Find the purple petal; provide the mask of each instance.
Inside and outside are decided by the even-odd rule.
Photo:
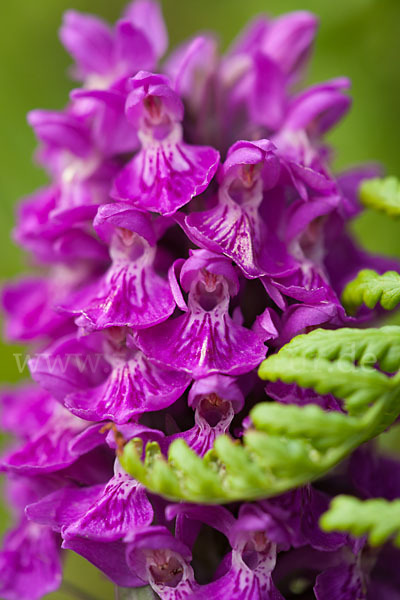
[[[327,510],[329,503],[329,497],[308,485],[285,494],[259,503],[265,513],[273,518],[280,526],[282,530],[286,530],[288,538],[293,547],[310,545],[314,548],[324,552],[337,550],[347,542],[347,535],[336,533],[324,533],[319,526],[319,517]],[[284,541],[277,537],[276,542]]]
[[[68,332],[69,318],[55,312],[54,305],[60,293],[60,287],[54,284],[54,280],[44,277],[27,277],[10,283],[3,288],[1,300],[3,309],[6,313],[6,335],[10,340],[23,341],[32,340],[41,336],[51,335],[56,332]]]
[[[228,598],[234,600],[283,600],[283,598],[275,587],[272,578],[271,573],[275,565],[275,546],[271,545],[270,551],[267,550],[262,553],[249,549],[242,554],[235,552],[232,553],[232,565],[226,574],[215,581],[211,583],[201,587],[200,593],[195,597],[199,600],[205,600],[211,598]]]
[[[260,249],[258,242],[259,237],[254,222],[249,215],[236,204],[229,202],[220,202],[215,208],[201,213],[192,213],[186,219],[186,225],[189,231],[201,245],[214,252],[223,251],[225,255],[235,261],[245,272],[248,276],[257,277],[263,274],[263,269],[259,266],[258,256]]]
[[[262,45],[262,49],[269,57],[274,59],[276,62],[286,74],[294,74],[297,80],[298,76],[309,56],[318,23],[318,19],[311,13],[304,11],[295,11],[282,16],[276,19],[272,22],[267,34]]]
[[[150,41],[158,59],[166,52],[168,44],[168,35],[161,9],[160,4],[152,0],[134,0],[126,9],[124,14],[125,18],[131,20],[135,27],[144,32]]]
[[[125,113],[125,95],[115,90],[93,90],[80,89],[74,90],[70,95],[72,99],[76,101],[89,99],[94,102],[96,109],[93,115],[92,132],[97,147],[107,156],[131,152],[137,149],[139,145],[136,129],[126,120]]]
[[[35,504],[28,506],[26,511],[28,518],[51,527],[61,533],[64,539],[68,539],[78,537],[105,542],[111,542],[122,538],[137,527],[142,527],[150,524],[153,518],[153,510],[142,485],[137,482],[125,473],[117,472],[107,485],[98,485],[87,488],[65,488],[54,493]]]
[[[217,276],[216,280],[223,278],[227,282],[229,294],[234,297],[239,291],[239,280],[237,272],[230,262],[224,257],[215,253],[204,250],[189,250],[189,257],[182,266],[180,274],[180,279],[182,286],[185,291],[189,292],[192,285],[198,277],[200,272],[208,271],[207,273]]]
[[[62,26],[60,30],[60,39],[65,47],[75,59],[78,67],[80,76],[83,77],[95,73],[102,75],[106,74],[113,68],[113,49],[114,45],[112,33],[108,25],[99,19],[90,15],[83,14],[76,11],[70,10],[65,13]]]
[[[118,22],[116,26],[115,51],[115,56],[118,63],[126,65],[126,75],[132,75],[141,69],[148,70],[153,69],[155,61],[154,49],[148,36],[148,29],[142,31],[127,20],[123,20]]]
[[[180,397],[190,382],[190,378],[184,374],[157,366],[146,359],[144,355],[139,352],[128,362],[115,367],[105,382],[99,387],[85,389],[68,395],[65,399],[65,404],[69,410],[80,417],[92,421],[110,420],[118,424],[125,423],[130,419],[149,411],[160,410],[168,406]]]
[[[330,245],[325,258],[325,266],[335,291],[339,296],[347,282],[356,277],[359,271],[363,269],[372,269],[380,273],[390,270],[400,271],[400,264],[398,260],[366,252],[358,247],[347,232],[342,232],[340,235],[336,236],[335,241]]]
[[[254,88],[251,95],[250,102],[250,116],[254,123],[265,126],[273,130],[279,129],[284,116],[286,102],[285,87],[285,79],[280,67],[272,60],[266,56],[259,53],[254,57]]]
[[[182,525],[185,520],[192,521],[198,521],[218,530],[228,538],[235,522],[233,515],[223,506],[204,506],[180,503],[169,505],[166,510],[166,515],[168,520],[171,520],[177,517],[177,528],[181,529]]]
[[[99,496],[104,489],[104,483],[84,488],[76,487],[66,487],[59,489],[36,502],[27,505],[25,512],[27,518],[36,523],[51,528],[55,531],[60,532],[65,528],[85,514]]]
[[[219,153],[210,147],[202,146],[190,146],[184,143],[166,140],[158,143],[154,142],[139,153],[120,173],[115,181],[112,196],[117,199],[129,201],[140,209],[153,211],[166,215],[171,215],[207,188],[216,171],[219,161]]]
[[[264,15],[260,15],[249,22],[244,28],[229,50],[229,54],[253,54],[259,50],[261,45],[267,36],[273,22],[269,20]]]
[[[235,411],[238,412],[242,409],[244,402],[244,397],[243,393],[237,384],[235,379],[219,374],[218,374],[205,377],[194,382],[189,392],[188,399],[188,403],[192,408],[196,408],[202,400],[211,396],[216,396],[225,401],[229,401],[232,405]]]
[[[381,549],[375,566],[371,574],[372,575],[370,584],[368,587],[368,600],[374,600],[378,598],[381,600],[398,600],[398,591],[400,588],[400,579],[398,567],[400,551],[389,543]]]
[[[142,142],[146,147],[155,142],[167,141],[172,137],[174,143],[181,140],[181,129],[175,125],[183,120],[184,112],[183,101],[171,87],[169,79],[164,75],[152,73],[148,71],[141,70],[129,81],[130,93],[127,99],[125,109],[127,119],[141,131]]]
[[[66,395],[79,389],[98,386],[105,380],[110,371],[110,366],[104,357],[101,346],[102,338],[96,335],[90,336],[77,340],[75,334],[60,339],[48,349],[46,353],[40,353],[29,361],[29,366],[33,379],[57,398],[61,402]]]
[[[48,528],[28,521],[24,519],[18,527],[7,534],[3,543],[3,548],[0,552],[0,595],[5,600],[39,600],[45,595],[56,590],[60,586],[62,577],[59,543],[53,532]]]
[[[360,568],[354,564],[347,564],[344,562],[337,566],[327,569],[317,576],[314,591],[316,600],[353,600],[357,598],[357,600],[364,600],[367,598],[366,591],[366,582],[363,574]]]
[[[14,232],[15,241],[34,254],[37,260],[44,263],[53,263],[62,261],[71,262],[78,259],[87,258],[91,260],[106,261],[108,257],[105,247],[83,226],[81,222],[94,217],[98,206],[106,197],[104,183],[86,181],[78,183],[71,183],[66,186],[54,186],[43,189],[23,201],[18,210],[18,222]]]
[[[288,243],[298,236],[316,219],[330,213],[336,209],[340,203],[341,199],[340,196],[332,195],[334,196],[322,197],[317,197],[305,203],[301,200],[292,204],[287,214],[286,237]]]
[[[278,328],[280,325],[280,320],[278,314],[271,308],[266,308],[264,312],[260,315],[256,317],[256,320],[252,328],[253,331],[260,337],[263,342],[265,342],[272,339],[276,339],[279,335]]]
[[[350,459],[349,470],[351,480],[363,497],[370,498],[384,498],[391,501],[400,497],[400,464],[398,460],[389,456],[379,456],[374,446],[366,444],[358,448],[352,455]]]
[[[196,409],[195,416],[195,426],[187,431],[170,436],[169,441],[179,438],[184,439],[188,446],[200,456],[204,456],[205,453],[212,448],[217,437],[228,432],[231,423],[234,416],[234,412],[230,402],[219,398],[217,396],[209,398],[203,398]]]
[[[284,315],[279,341],[281,343],[287,343],[293,337],[319,326],[328,324],[335,326],[344,325],[346,321],[345,313],[338,301],[334,303],[330,302],[323,302],[314,305],[308,304],[299,304],[291,305]]]
[[[155,550],[162,548],[169,549],[177,553],[181,554],[184,559],[188,561],[193,557],[188,547],[182,542],[174,537],[165,526],[157,525],[151,525],[135,531],[130,532],[126,537],[125,541],[131,545],[128,549],[128,554],[132,554],[144,549]],[[141,570],[144,566],[142,561],[139,561],[137,567]]]
[[[177,93],[199,108],[199,104],[207,90],[206,84],[211,73],[215,70],[217,61],[217,41],[211,33],[205,35],[197,36],[184,43],[172,52],[164,66],[165,72],[169,75]],[[196,94],[192,93],[194,86],[196,86]]]
[[[236,324],[228,315],[214,309],[214,313],[206,312],[198,314],[189,313],[175,319],[167,321],[153,328],[138,332],[136,338],[139,346],[147,356],[170,368],[187,372],[198,378],[217,373],[236,375],[248,372],[260,364],[266,353],[266,349],[258,336],[251,331]]]
[[[54,409],[56,402],[48,393],[32,383],[26,383],[18,387],[5,389],[3,388],[0,394],[1,416],[0,420],[2,429],[9,432],[24,438],[29,438],[32,433],[42,427],[49,419]]]
[[[35,133],[41,142],[53,147],[64,149],[79,157],[84,158],[88,156],[92,149],[89,130],[81,120],[71,114],[61,112],[38,110],[33,110],[28,115],[28,122],[34,129]]]
[[[337,177],[338,185],[343,195],[343,211],[345,219],[353,218],[359,214],[362,208],[358,197],[359,187],[364,180],[375,178],[383,175],[381,166],[374,164],[367,164],[358,166],[341,173]]]
[[[166,600],[189,600],[196,597],[195,592],[198,586],[194,579],[193,569],[188,563],[191,559],[191,554],[189,550],[181,541],[174,538],[164,526],[150,526],[133,532],[128,538],[127,553],[127,561],[132,570],[141,578],[149,583],[155,592],[162,598]]]
[[[64,537],[69,538],[77,536],[104,541],[113,541],[123,537],[136,528],[151,524],[153,517],[153,509],[146,495],[145,488],[126,474],[117,473],[90,507],[86,513],[82,514],[79,520],[72,523],[63,530]]]
[[[285,128],[291,130],[304,129],[312,127],[312,131],[322,134],[332,128],[342,117],[348,110],[351,103],[351,99],[343,94],[342,89],[347,89],[350,84],[348,79],[344,78],[339,78],[324,83],[315,85],[298,95],[292,102],[288,110],[284,125]]]
[[[286,404],[296,404],[302,406],[309,404],[317,404],[325,410],[335,410],[342,411],[341,402],[331,395],[318,395],[312,390],[305,389],[293,384],[285,384],[281,382],[276,382],[274,383],[268,383],[266,387],[266,393],[276,401]]]
[[[72,464],[79,457],[71,448],[71,443],[74,439],[86,426],[85,422],[71,415],[61,405],[57,405],[52,417],[21,447],[6,454],[2,459],[0,464],[2,469],[28,474],[49,473],[64,468]]]
[[[139,263],[123,261],[114,261],[113,265],[99,283],[92,288],[92,298],[88,304],[80,309],[81,315],[78,324],[89,331],[101,330],[110,327],[132,327],[136,329],[146,328],[159,323],[168,318],[173,312],[175,305],[168,283],[155,273],[151,267],[147,268]]]
[[[278,278],[271,280],[270,285],[284,295],[299,301],[311,304],[318,304],[323,301],[328,302],[337,302],[337,297],[332,288],[321,275],[318,269],[306,262],[296,272],[286,277]]]
[[[131,208],[130,206],[124,203],[113,203],[100,206],[98,210],[93,224],[96,231],[101,238],[106,242],[110,244],[115,233],[116,228],[122,228],[136,233],[145,239],[151,247],[156,244],[156,237],[153,225],[150,217],[146,214]]]

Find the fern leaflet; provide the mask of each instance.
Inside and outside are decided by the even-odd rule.
[[[381,275],[372,270],[366,269],[359,272],[356,278],[347,285],[342,294],[342,301],[345,307],[352,313],[363,304],[372,309],[379,303],[385,310],[391,310],[395,308],[400,301],[400,274],[394,271],[389,271]]]
[[[400,183],[397,177],[392,177],[370,179],[363,182],[360,187],[360,198],[363,204],[368,207],[384,213],[391,217],[396,217],[400,216]]]
[[[383,544],[393,536],[395,545],[400,546],[400,500],[388,501],[380,498],[367,500],[363,501],[350,496],[337,496],[331,503],[329,510],[321,516],[320,525],[326,531],[343,531],[348,532],[356,536],[368,535],[369,543],[374,546]]]

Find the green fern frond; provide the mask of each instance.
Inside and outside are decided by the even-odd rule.
[[[310,359],[306,357],[294,356],[285,351],[272,356],[263,363],[259,371],[260,377],[274,382],[278,380],[288,383],[296,383],[302,387],[314,389],[318,393],[324,395],[330,393],[345,401],[345,406],[350,414],[356,414],[389,390],[395,383],[385,375],[368,366],[357,367],[345,360],[330,361],[326,359],[318,358]]]
[[[392,217],[396,217],[400,216],[400,181],[395,177],[388,177],[384,178],[376,178],[367,180],[362,183],[360,187],[360,197],[361,201],[365,206],[384,213]]]
[[[393,537],[395,545],[400,546],[400,500],[388,501],[380,498],[367,500],[363,501],[350,496],[337,496],[331,503],[329,510],[323,514],[320,520],[321,528],[327,531],[342,531],[350,533],[355,536],[361,536],[367,533],[370,545],[377,546],[383,544],[389,539]]]
[[[389,271],[381,275],[372,270],[366,269],[359,272],[356,278],[346,285],[342,295],[342,304],[352,313],[363,304],[372,309],[379,303],[385,310],[391,310],[395,308],[400,301],[400,274],[394,271]]]
[[[168,458],[163,455],[157,443],[153,442],[146,446],[144,463],[136,439],[128,443],[120,460],[125,470],[142,483],[151,491],[175,501],[180,500],[201,503],[223,503],[241,500],[253,500],[278,494],[308,482],[325,473],[356,448],[386,427],[387,400],[380,400],[361,417],[351,417],[341,413],[326,412],[317,406],[300,407],[263,403],[256,406],[250,414],[255,426],[244,434],[243,443],[233,440],[228,436],[220,436],[216,441],[213,449],[201,458],[180,439],[175,440],[169,447]]]
[[[358,329],[344,328],[332,330],[317,329],[307,334],[303,334],[295,337],[280,350],[278,354],[267,358],[261,365],[259,372],[261,378],[268,378],[263,375],[270,362],[276,356],[286,357],[290,356],[304,358],[305,362],[305,368],[309,367],[312,359],[325,359],[332,362],[345,361],[361,366],[373,366],[377,363],[384,372],[396,372],[400,367],[400,326],[386,326],[380,328]]]
[[[235,441],[226,435],[218,437],[213,448],[202,458],[190,449],[182,439],[175,440],[169,447],[168,457],[164,456],[155,441],[146,445],[144,462],[140,442],[136,439],[128,443],[120,460],[125,470],[145,485],[149,490],[173,500],[204,503],[222,503],[243,500],[253,500],[278,494],[308,482],[324,474],[361,444],[382,432],[396,419],[400,412],[400,388],[398,375],[389,376],[370,365],[380,366],[383,370],[393,372],[400,367],[400,328],[394,326],[380,329],[323,331],[319,330],[296,338],[262,364],[259,371],[262,378],[296,383],[305,387],[311,387],[321,394],[332,393],[343,400],[348,413],[326,412],[317,405],[299,406],[266,402],[255,405],[250,414],[253,426],[244,433],[243,442]]]

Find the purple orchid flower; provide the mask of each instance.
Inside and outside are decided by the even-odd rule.
[[[171,518],[177,515],[177,530],[183,540],[188,541],[193,535],[197,528],[194,524],[188,524],[186,520],[204,523],[216,529],[225,535],[228,539],[232,549],[230,554],[224,560],[220,567],[218,577],[211,583],[201,586],[193,597],[197,600],[213,597],[217,598],[222,597],[268,600],[281,600],[282,596],[275,587],[271,576],[275,565],[276,557],[276,544],[267,538],[264,532],[264,522],[254,514],[249,513],[245,514],[240,513],[237,521],[228,510],[222,507],[205,507],[181,505],[177,505],[167,508],[167,517]]]
[[[219,372],[225,374],[237,375],[250,371],[265,357],[266,349],[259,337],[249,330],[237,324],[230,316],[228,312],[230,296],[236,295],[238,291],[238,280],[236,272],[230,262],[223,257],[205,250],[192,251],[190,258],[186,261],[181,261],[176,266],[180,268],[180,280],[183,290],[188,293],[188,301],[186,305],[175,275],[175,266],[170,269],[170,277],[177,304],[186,314],[149,329],[137,332],[135,340],[140,348],[151,358],[168,367],[191,373],[196,378]]]
[[[188,547],[181,541],[173,536],[165,526],[151,526],[146,528],[139,529],[126,537],[127,546],[126,555],[127,563],[131,570],[142,580],[143,584],[149,583],[162,600],[184,600],[197,597],[196,592],[198,585],[195,580],[193,570],[190,564],[191,553]]]
[[[114,198],[131,202],[137,208],[167,215],[172,214],[206,189],[215,173],[219,162],[219,153],[210,147],[190,146],[182,141],[183,104],[178,95],[172,90],[166,77],[141,71],[131,81],[132,90],[127,99],[126,108],[127,119],[137,127],[139,138],[142,144],[142,149],[128,165],[117,176],[112,194]]]
[[[276,236],[269,232],[259,213],[259,208],[264,198],[264,193],[275,186],[279,178],[280,166],[274,147],[267,139],[256,142],[237,142],[228,152],[227,159],[220,172],[220,187],[216,207],[202,213],[192,213],[185,219],[185,228],[196,243],[214,252],[221,252],[236,262],[241,268],[247,277],[258,277],[268,274],[281,274],[289,271],[294,266]]]
[[[243,409],[244,397],[234,378],[221,375],[212,375],[195,381],[189,392],[188,399],[189,406],[195,409],[195,425],[189,430],[169,436],[168,441],[172,441],[177,438],[182,438],[198,454],[202,456],[211,449],[216,438],[220,435],[228,432],[235,413]]]
[[[136,329],[146,328],[166,320],[173,312],[175,303],[168,283],[157,274],[153,267],[156,251],[156,236],[150,218],[143,213],[120,204],[110,204],[100,208],[94,221],[94,226],[99,235],[109,243],[111,262],[110,268],[98,281],[91,285],[78,297],[72,298],[72,302],[64,306],[69,312],[82,315],[77,319],[77,324],[90,332],[110,327],[132,327]]]

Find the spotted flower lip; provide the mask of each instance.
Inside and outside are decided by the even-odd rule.
[[[60,532],[65,540],[78,537],[94,540],[112,542],[125,537],[132,528],[139,528],[150,524],[153,519],[153,510],[151,504],[146,495],[144,487],[124,472],[116,461],[114,476],[105,484],[99,484],[85,488],[77,487],[65,487],[45,497],[35,504],[28,505],[25,511],[29,519]]]
[[[364,446],[326,477],[274,497],[220,506],[171,502],[146,488],[122,468],[129,448],[136,448],[145,468],[152,464],[151,490],[181,475],[185,455],[203,461],[203,468],[220,470],[224,485],[232,485],[219,461],[221,447],[244,443],[253,457],[251,410],[260,400],[302,406],[316,403],[322,410],[344,412],[344,405],[338,398],[279,382],[262,384],[255,371],[267,353],[274,353],[296,335],[321,327],[362,326],[380,314],[365,307],[350,317],[339,302],[344,286],[362,268],[400,271],[398,261],[370,255],[355,244],[347,225],[362,210],[357,196],[360,183],[382,173],[377,165],[362,165],[337,175],[332,167],[333,152],[324,137],[350,109],[349,80],[343,76],[302,88],[302,81],[312,50],[319,19],[305,10],[273,18],[261,15],[253,20],[223,54],[214,32],[195,34],[167,55],[168,35],[160,4],[153,0],[133,0],[113,26],[92,15],[67,10],[60,29],[60,40],[72,58],[75,83],[63,110],[32,110],[27,117],[40,146],[35,157],[51,178],[48,184],[20,202],[13,238],[30,256],[34,271],[4,285],[1,294],[7,338],[31,344],[26,356],[16,355],[18,369],[27,363],[33,381],[0,391],[0,426],[13,438],[0,457],[0,469],[15,519],[0,548],[0,596],[6,600],[38,600],[61,586],[63,550],[81,554],[119,588],[144,588],[163,600],[284,600],[301,591],[320,600],[397,598],[399,551],[387,547],[371,550],[362,539],[320,530],[319,520],[334,495],[350,490],[362,497],[398,498],[397,463],[394,458],[378,457],[372,445]]]

